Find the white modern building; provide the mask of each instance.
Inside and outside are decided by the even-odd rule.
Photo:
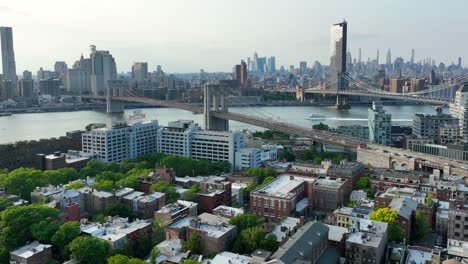
[[[80,69],[68,69],[66,72],[66,90],[69,92],[80,95],[89,93],[90,87],[90,81],[88,71]]]
[[[456,92],[455,101],[455,102],[450,105],[450,112],[454,117],[458,118],[460,130],[461,138],[462,136],[463,141],[468,142],[468,89],[468,85],[464,85]]]
[[[120,162],[126,159],[138,157],[138,155],[156,152],[156,138],[158,126],[158,123],[155,119],[154,121],[144,122],[140,122],[130,125],[119,123],[121,124],[113,124],[111,128],[107,127],[94,129],[89,132],[82,135],[82,151],[86,153],[95,154],[98,160],[105,162]]]
[[[115,60],[109,51],[104,51],[96,50],[96,45],[91,45],[91,51],[90,60],[91,64],[90,71],[90,75],[91,91],[93,95],[103,95],[106,90],[107,86],[107,81],[117,79],[117,73]]]
[[[225,161],[231,164],[231,169],[235,169],[236,157],[236,151],[240,150],[244,148],[244,139],[242,133],[217,131],[205,131],[191,120],[180,120],[173,122],[169,122],[167,126],[158,126],[158,122],[156,120],[148,122],[139,122],[131,125],[123,124],[115,124],[110,127],[100,128],[94,129],[82,135],[82,152],[95,154],[100,161],[107,162],[120,162],[125,159],[137,157],[138,155],[157,152],[172,155],[188,157],[213,161]],[[248,163],[255,167],[260,161],[260,150],[256,150],[253,162]]]
[[[235,166],[236,170],[241,171],[250,168],[255,168],[260,166],[262,162],[261,157],[261,150],[257,148],[244,148],[237,150],[235,153]]]
[[[369,137],[369,141],[379,144],[386,145],[391,145],[391,114],[386,113],[383,109],[381,102],[373,102],[373,106],[368,111],[368,117]]]

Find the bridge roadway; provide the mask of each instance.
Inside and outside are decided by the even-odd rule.
[[[447,104],[451,102],[450,100],[426,96],[415,96],[403,94],[399,95],[367,91],[364,91],[359,89],[355,89],[341,90],[338,93],[337,90],[317,89],[304,89],[304,93],[314,94],[343,95],[350,95],[368,97],[372,97],[393,99],[407,101],[420,102],[434,104]],[[279,89],[271,91],[283,92],[296,93],[296,89]]]
[[[360,148],[367,149],[372,149],[380,152],[385,151],[392,153],[398,153],[405,156],[415,158],[422,159],[427,161],[438,167],[445,165],[449,165],[455,173],[460,176],[464,175],[468,176],[468,172],[464,168],[468,168],[468,163],[466,162],[452,160],[407,150],[380,145],[372,144],[365,140],[339,135],[331,132],[302,127],[275,120],[272,118],[263,118],[242,114],[227,112],[219,112],[213,111],[212,116],[223,119],[231,120],[278,131],[285,133],[309,138],[318,142],[334,146],[343,147],[357,153]],[[199,106],[195,106],[179,102],[167,101],[135,97],[112,97],[113,100],[151,104],[171,108],[176,108],[185,110],[200,114],[203,113],[203,108]],[[83,99],[105,100],[106,96],[82,96]]]

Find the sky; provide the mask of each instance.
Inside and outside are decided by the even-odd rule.
[[[358,56],[358,47],[362,48],[363,61],[376,58],[376,50],[380,48],[380,60],[384,61],[387,50],[391,48],[393,59],[400,56],[409,61],[412,48],[416,50],[416,61],[429,57],[450,64],[462,57],[464,66],[468,60],[468,34],[467,30],[468,20],[468,1],[462,0],[302,0],[85,0],[0,0],[0,25],[13,27],[14,46],[18,75],[24,70],[36,72],[39,68],[52,69],[55,61],[65,61],[70,66],[82,55],[89,56],[89,45],[94,44],[101,50],[109,50],[116,60],[118,72],[129,72],[133,62],[147,61],[152,72],[159,64],[167,72],[198,72],[201,68],[208,72],[221,71],[227,72],[242,59],[251,58],[256,50],[260,57],[276,56],[277,67],[283,65],[288,69],[290,64],[298,67],[299,61],[307,61],[310,65],[317,60],[324,64],[329,64],[329,37],[330,25],[346,19],[348,23],[348,42],[353,58]]]

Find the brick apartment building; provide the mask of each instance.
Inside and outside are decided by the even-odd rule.
[[[182,200],[178,200],[177,202],[167,205],[163,207],[159,210],[154,213],[154,219],[159,219],[167,223],[171,223],[177,220],[186,216],[191,216],[196,217],[198,214],[198,204],[191,202]]]
[[[230,250],[237,233],[236,226],[228,224],[228,219],[210,214],[204,213],[197,217],[187,216],[179,219],[166,227],[166,240],[180,239],[185,240],[195,233],[200,235],[202,243],[202,254],[207,255],[214,252],[218,253],[223,251]]]
[[[269,221],[276,221],[291,216],[310,215],[313,204],[313,185],[315,181],[315,178],[308,176],[301,176],[288,174],[284,174],[279,176],[274,180],[268,184],[250,193],[250,210],[255,214],[264,218]]]
[[[349,193],[346,193],[346,185],[347,180],[339,178],[320,177],[314,182],[313,189],[313,206],[314,210],[329,212],[333,212],[337,208],[343,205],[349,198]]]
[[[202,211],[202,212],[212,213],[215,208],[221,205],[231,205],[231,183],[222,177],[210,177],[205,179],[200,182],[198,197],[198,202]]]

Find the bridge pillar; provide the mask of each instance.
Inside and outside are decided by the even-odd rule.
[[[349,100],[348,95],[339,95],[338,93],[337,98],[337,99],[335,107],[338,109],[349,109],[351,108],[349,104]]]
[[[108,87],[107,89],[106,98],[106,113],[123,113],[124,111],[124,104],[122,101],[112,100],[112,96],[117,96],[122,95],[123,91],[120,90],[122,89],[113,89]]]
[[[305,100],[305,92],[303,87],[297,86],[296,87],[296,99],[301,102],[304,102]]]
[[[222,119],[211,116],[213,111],[228,112],[225,95],[225,86],[218,84],[206,84],[204,87],[204,126],[206,130],[225,131],[229,131],[229,121]]]

